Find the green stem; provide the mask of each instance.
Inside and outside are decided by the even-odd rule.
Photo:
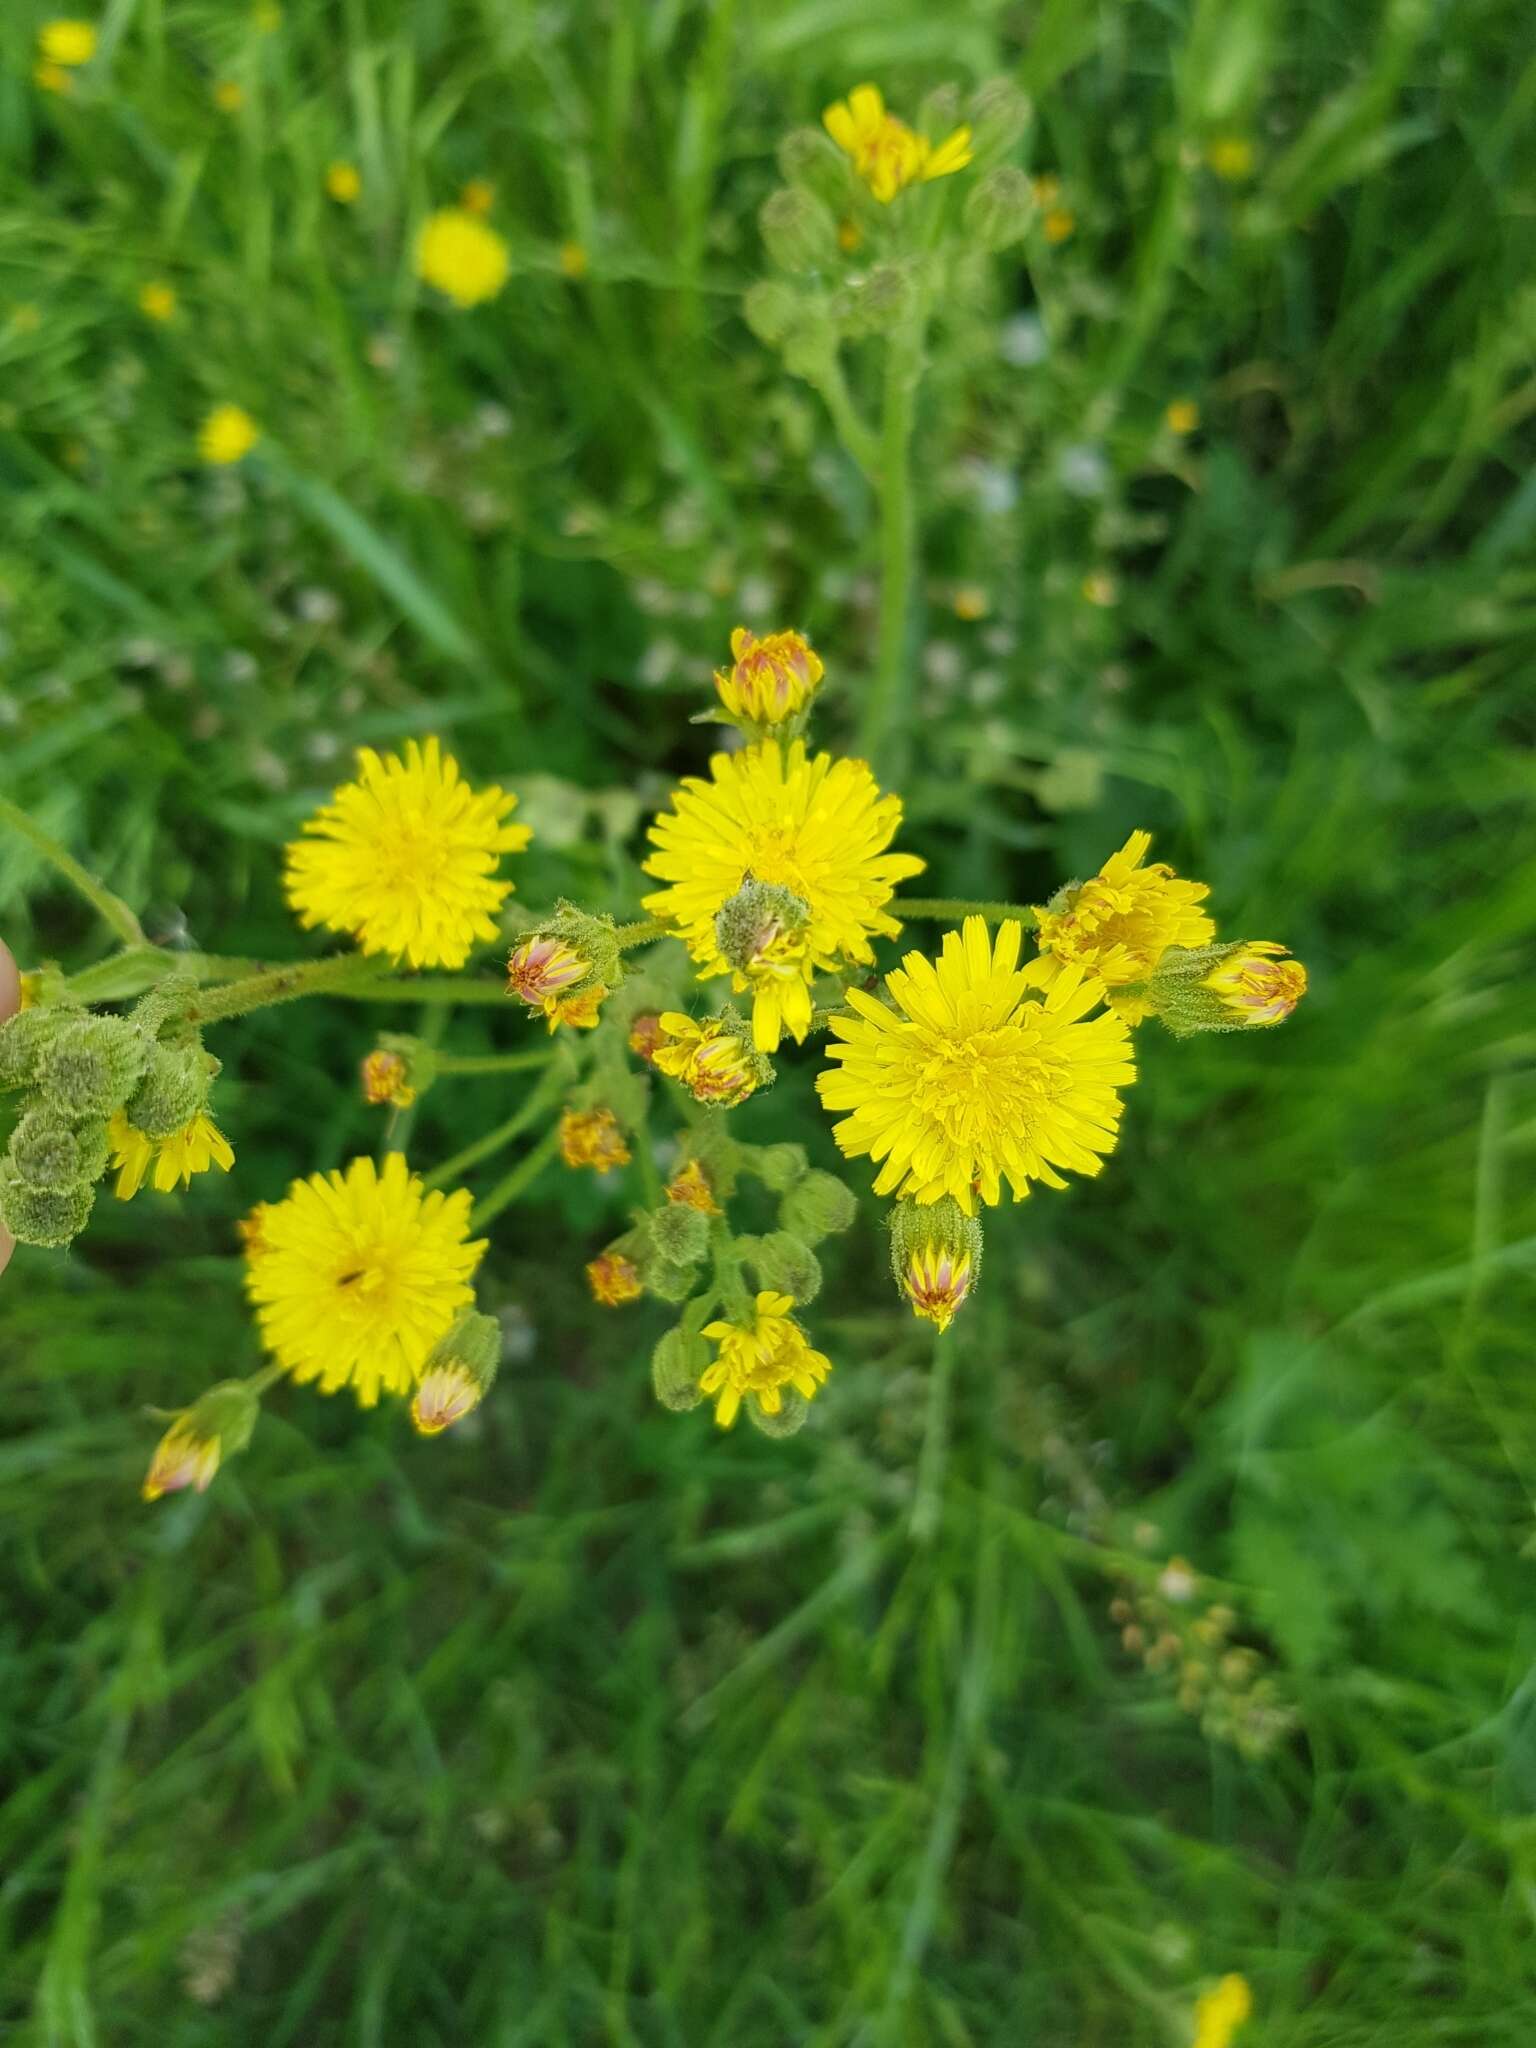
[[[753,1321],[753,1302],[742,1277],[741,1264],[726,1218],[718,1218],[711,1225],[714,1282],[726,1319],[745,1327]]]
[[[920,300],[906,320],[893,332],[887,345],[880,451],[881,589],[877,670],[865,699],[859,737],[861,751],[883,768],[891,766],[885,757],[893,750],[893,732],[900,714],[906,661],[916,526],[910,463],[910,448],[923,359],[926,307]]]
[[[967,899],[918,899],[899,898],[891,906],[892,912],[905,919],[959,922],[968,916],[980,916],[992,924],[1012,920],[1032,929],[1039,923],[1039,912],[1030,906],[1001,902],[975,901]]]
[[[258,1397],[262,1396],[269,1388],[286,1375],[288,1368],[281,1364],[273,1363],[266,1366],[246,1378],[245,1385]]]
[[[66,980],[65,988],[72,997],[85,1002],[120,1001],[143,993],[173,974],[206,984],[236,981],[312,963],[291,963],[285,968],[258,960],[194,952],[174,952],[140,942]],[[364,1002],[403,1002],[501,1005],[507,1000],[504,982],[446,974],[422,976],[398,975],[377,969],[365,973],[361,956],[348,956],[358,965],[357,978],[327,992],[343,999]]]
[[[549,1065],[554,1056],[550,1051],[540,1049],[523,1052],[475,1056],[443,1054],[435,1054],[435,1071],[441,1075],[465,1075],[513,1072],[536,1069]]]
[[[128,947],[141,947],[147,943],[137,916],[121,899],[107,889],[59,842],[22,809],[8,799],[0,796],[0,820],[20,836],[45,860],[55,868],[98,913],[111,929]]]
[[[194,996],[183,1012],[189,1022],[201,1026],[246,1014],[257,1009],[316,993],[335,990],[362,971],[362,955],[344,954],[315,961],[303,962],[260,972]]]
[[[653,918],[646,918],[617,928],[615,938],[619,951],[625,952],[647,944],[667,935],[667,928],[659,921]]]
[[[536,1121],[559,1092],[559,1076],[551,1073],[533,1091],[507,1121],[444,1162],[424,1179],[424,1187],[429,1191],[446,1185],[503,1148]]]
[[[880,467],[880,440],[859,412],[850,393],[840,358],[834,354],[825,372],[816,378],[816,387],[826,405],[835,430],[846,451],[870,484],[878,488]]]
[[[559,1148],[560,1134],[558,1125],[550,1130],[534,1149],[472,1210],[469,1226],[473,1229],[483,1229],[527,1188],[555,1156]]]

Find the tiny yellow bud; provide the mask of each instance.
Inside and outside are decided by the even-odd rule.
[[[325,189],[330,198],[342,205],[352,205],[358,198],[361,191],[361,178],[356,166],[346,161],[335,161],[328,166],[325,175]]]
[[[177,295],[173,287],[161,280],[151,280],[142,286],[138,295],[138,304],[141,311],[146,317],[160,324],[168,323],[174,318],[177,310]]]
[[[409,1107],[416,1100],[416,1090],[410,1083],[407,1061],[397,1052],[382,1047],[368,1053],[362,1062],[361,1079],[366,1102],[375,1106],[389,1105],[399,1108]]]
[[[245,101],[244,87],[235,80],[225,79],[217,82],[213,89],[213,99],[216,106],[223,113],[233,115],[241,111]]]
[[[233,404],[223,404],[213,409],[206,418],[199,432],[198,449],[203,460],[211,465],[228,466],[240,462],[259,441],[260,431],[255,422],[243,408]]]
[[[1076,216],[1069,208],[1059,207],[1051,209],[1045,213],[1042,224],[1043,231],[1047,242],[1053,246],[1060,245],[1072,237],[1076,228]]]
[[[1237,135],[1227,135],[1214,138],[1206,149],[1207,162],[1218,177],[1230,182],[1242,182],[1252,174],[1255,158],[1254,147],[1248,138]]]
[[[586,276],[589,265],[588,253],[581,243],[571,240],[562,244],[559,253],[559,265],[562,275],[569,280],[578,281]]]
[[[464,211],[475,215],[484,216],[492,209],[495,199],[495,187],[489,180],[477,178],[467,182],[460,193],[459,204]]]
[[[588,1167],[601,1174],[627,1164],[632,1157],[616,1117],[606,1107],[581,1111],[568,1110],[563,1114],[559,1128],[560,1148],[565,1164],[573,1169]]]
[[[967,622],[979,621],[987,616],[990,610],[990,600],[987,591],[979,585],[962,585],[954,592],[952,600],[953,609],[957,618]]]
[[[768,727],[781,725],[804,710],[814,696],[825,674],[822,662],[803,635],[793,631],[782,631],[760,638],[744,627],[738,627],[731,636],[732,668],[715,672],[716,689],[726,710],[749,724]]]
[[[1204,986],[1216,993],[1232,1020],[1246,1027],[1274,1025],[1289,1017],[1305,994],[1308,986],[1306,968],[1297,960],[1287,957],[1286,948],[1275,942],[1249,941],[1238,951],[1221,962],[1204,979]]]
[[[1165,424],[1172,433],[1181,437],[1193,433],[1200,424],[1200,408],[1194,401],[1189,399],[1178,399],[1168,404],[1164,416]]]

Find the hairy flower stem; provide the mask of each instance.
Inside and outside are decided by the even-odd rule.
[[[529,1128],[552,1103],[561,1090],[561,1075],[549,1072],[507,1121],[447,1160],[424,1178],[423,1185],[429,1191],[456,1181],[461,1175],[502,1149]]]
[[[550,1130],[534,1149],[486,1196],[472,1210],[469,1228],[477,1230],[485,1227],[524,1191],[558,1152],[560,1141],[559,1130],[557,1126]]]
[[[650,943],[666,935],[666,928],[658,919],[646,918],[627,925],[618,926],[615,933],[615,941],[620,952],[626,952]]]
[[[725,1218],[716,1218],[711,1225],[710,1238],[712,1247],[714,1283],[726,1320],[745,1326],[752,1322],[754,1311],[753,1301],[742,1276],[741,1264],[728,1223]]]
[[[49,863],[97,912],[114,933],[129,947],[142,947],[147,942],[137,916],[121,899],[107,889],[59,842],[22,809],[6,798],[0,796],[0,821],[28,843],[38,855]]]
[[[991,923],[1014,920],[1031,929],[1038,924],[1038,913],[1034,908],[1017,904],[959,899],[910,899],[902,897],[893,902],[892,910],[904,919],[960,922],[967,916],[979,916]]]
[[[881,544],[881,590],[877,671],[864,702],[859,734],[861,752],[870,759],[886,783],[900,779],[905,743],[901,729],[916,529],[910,455],[917,396],[923,367],[926,306],[920,302],[890,337],[886,353],[880,463]]]
[[[366,969],[362,955],[346,954],[315,961],[303,962],[262,972],[192,996],[182,1013],[187,1021],[200,1027],[314,993],[334,990]]]

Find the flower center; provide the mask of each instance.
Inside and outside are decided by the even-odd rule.
[[[915,1109],[940,1127],[951,1144],[969,1149],[990,1148],[1004,1133],[1027,1135],[1047,1102],[1068,1089],[1066,1071],[1044,1051],[1034,1032],[1014,1024],[953,1039],[933,1039],[913,1096]]]

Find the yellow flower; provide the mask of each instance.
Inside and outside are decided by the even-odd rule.
[[[1247,941],[1241,951],[1228,957],[1204,978],[1203,985],[1218,995],[1231,1019],[1244,1026],[1266,1026],[1278,1023],[1291,1015],[1306,992],[1308,983],[1304,964],[1287,956],[1287,948],[1275,942]]]
[[[1165,410],[1164,419],[1169,431],[1181,437],[1193,433],[1200,425],[1200,409],[1195,401],[1186,398],[1172,401]]]
[[[295,1181],[283,1202],[263,1205],[253,1242],[247,1243],[247,1283],[268,1349],[298,1382],[316,1380],[327,1395],[351,1383],[361,1405],[373,1406],[382,1390],[403,1396],[415,1385],[425,1359],[472,1300],[470,1281],[487,1243],[468,1240],[471,1200],[467,1191],[427,1193],[400,1153],[391,1152],[380,1173],[371,1158],[355,1158],[346,1169]]]
[[[174,318],[177,308],[177,295],[173,287],[163,281],[153,280],[145,283],[138,293],[138,304],[141,311],[147,318],[162,324],[168,323]]]
[[[838,245],[844,253],[853,254],[861,245],[864,238],[862,228],[856,220],[844,219],[840,224],[838,230]]]
[[[969,1294],[974,1275],[973,1261],[969,1251],[954,1252],[948,1245],[933,1243],[913,1250],[904,1262],[901,1277],[901,1285],[917,1316],[932,1321],[941,1333],[945,1331]]]
[[[1057,247],[1072,237],[1076,228],[1076,217],[1070,208],[1058,207],[1047,210],[1043,217],[1042,228],[1047,243]]]
[[[589,265],[587,251],[581,243],[572,240],[562,243],[559,253],[559,266],[562,275],[569,280],[578,281],[586,276]]]
[[[638,1269],[628,1258],[609,1249],[587,1264],[585,1269],[593,1297],[600,1305],[613,1307],[626,1304],[641,1297],[643,1292]]]
[[[627,1164],[632,1156],[616,1118],[609,1109],[598,1108],[584,1111],[567,1110],[562,1116],[559,1128],[560,1149],[565,1164],[573,1169],[588,1167],[601,1174]]]
[[[967,622],[979,621],[987,616],[990,610],[990,598],[984,587],[977,585],[964,585],[955,590],[952,600],[953,609],[957,618]]]
[[[878,203],[888,204],[911,183],[930,181],[957,172],[972,161],[970,127],[958,127],[942,144],[934,145],[886,110],[879,88],[868,84],[856,87],[846,99],[826,108],[822,119],[829,135],[852,161],[856,172]]]
[[[199,1493],[205,1492],[218,1470],[221,1460],[221,1444],[217,1435],[204,1435],[195,1427],[188,1412],[178,1418],[158,1443],[142,1486],[142,1499],[152,1502],[171,1492],[190,1487]]]
[[[494,298],[504,287],[510,270],[507,242],[474,213],[458,208],[446,208],[433,213],[421,227],[416,246],[416,274],[464,310]]]
[[[495,198],[495,187],[490,181],[478,177],[466,183],[460,194],[459,205],[467,213],[483,216],[491,211]]]
[[[1150,834],[1138,830],[1106,861],[1097,876],[1084,883],[1067,885],[1038,916],[1039,951],[1059,963],[1074,963],[1094,975],[1110,989],[1147,979],[1168,946],[1192,948],[1204,945],[1214,936],[1214,923],[1198,905],[1210,894],[1206,885],[1180,879],[1166,863],[1141,864],[1151,844]]]
[[[372,1106],[390,1105],[399,1108],[409,1107],[416,1099],[416,1089],[410,1084],[408,1063],[398,1052],[385,1048],[379,1048],[370,1052],[362,1061],[361,1076],[365,1101]]]
[[[1194,2048],[1228,2048],[1234,2035],[1252,2014],[1252,1998],[1248,1984],[1241,1975],[1229,1974],[1221,1979],[1214,1989],[1201,1995],[1196,2003]]]
[[[35,85],[41,90],[63,96],[74,91],[74,82],[70,72],[55,63],[40,62],[34,67],[33,76]]]
[[[711,1019],[701,1024],[681,1013],[664,1013],[659,1020],[662,1038],[650,1055],[653,1066],[681,1082],[698,1101],[718,1107],[732,1107],[744,1101],[759,1087],[764,1072],[738,1031],[723,1019]]]
[[[674,1175],[664,1191],[669,1202],[693,1208],[706,1215],[718,1216],[724,1213],[715,1199],[708,1178],[696,1160],[688,1160]]]
[[[1096,571],[1085,576],[1080,587],[1081,594],[1086,601],[1100,608],[1111,608],[1117,602],[1119,593],[1118,586],[1114,578],[1106,572]]]
[[[1217,176],[1227,181],[1238,182],[1245,180],[1251,175],[1254,164],[1254,151],[1252,143],[1244,136],[1228,135],[1214,139],[1207,147],[1207,161]]]
[[[285,883],[288,900],[306,929],[321,925],[352,935],[363,953],[388,955],[416,967],[462,967],[475,941],[497,936],[493,918],[513,885],[496,877],[500,854],[524,849],[532,835],[527,827],[504,824],[517,799],[495,786],[476,793],[463,781],[454,757],[442,754],[436,737],[407,744],[404,758],[358,749],[358,780],[342,786],[302,828],[307,837],[288,845]]]
[[[643,1013],[633,1020],[627,1041],[631,1051],[648,1064],[653,1063],[657,1050],[666,1043],[666,1035],[662,1027],[661,1017],[655,1013]]]
[[[557,1021],[561,999],[591,973],[591,963],[562,939],[542,932],[525,939],[513,950],[508,959],[508,991],[549,1018],[551,1030]]]
[[[601,1005],[610,992],[605,985],[596,984],[575,994],[557,1000],[548,1016],[548,1027],[551,1034],[561,1025],[580,1030],[594,1030],[601,1020]]]
[[[230,115],[238,113],[244,105],[245,99],[244,89],[239,82],[225,79],[217,82],[213,89],[213,100],[219,110]]]
[[[88,20],[61,18],[44,23],[39,31],[37,49],[43,62],[68,69],[84,66],[90,62],[96,53],[98,38],[96,26]]]
[[[762,1414],[776,1416],[783,1406],[783,1389],[788,1385],[809,1401],[832,1368],[828,1359],[810,1346],[805,1334],[791,1314],[792,1302],[788,1295],[765,1291],[756,1296],[753,1322],[744,1325],[721,1319],[704,1326],[703,1335],[717,1341],[717,1358],[703,1373],[698,1384],[703,1394],[716,1396],[715,1422],[727,1429],[734,1423],[744,1397],[750,1398]]]
[[[725,708],[736,716],[760,726],[775,726],[799,714],[814,696],[825,672],[821,661],[802,634],[788,630],[759,638],[743,626],[736,628],[731,637],[732,669],[715,671],[715,686]]]
[[[1019,1201],[1033,1180],[1063,1188],[1059,1167],[1095,1175],[1116,1141],[1122,1105],[1117,1090],[1135,1079],[1127,1027],[1114,1012],[1088,1017],[1104,997],[1103,985],[1075,965],[1060,968],[1040,959],[1018,968],[1021,926],[1004,921],[992,949],[983,918],[969,917],[962,933],[946,933],[937,964],[914,952],[885,980],[896,1009],[855,988],[846,998],[856,1016],[833,1015],[828,1057],[839,1064],[820,1073],[816,1086],[829,1113],[849,1112],[833,1131],[842,1152],[883,1161],[874,1189],[930,1204],[948,1193],[969,1216],[978,1202],[997,1204],[1005,1178]]]
[[[259,429],[249,414],[236,404],[223,404],[213,409],[204,420],[198,436],[198,451],[203,460],[213,465],[226,466],[240,462],[259,441]]]
[[[674,809],[656,818],[649,835],[655,848],[644,869],[670,886],[643,899],[644,908],[677,930],[698,965],[700,980],[730,974],[734,990],[753,992],[753,1042],[764,1053],[776,1050],[784,1031],[803,1041],[812,1017],[811,979],[844,963],[872,964],[871,936],[897,934],[900,923],[884,911],[898,882],[922,871],[921,859],[886,852],[902,818],[900,798],[881,795],[867,763],[819,754],[811,760],[798,739],[785,751],[774,741],[711,758],[711,780],[687,777],[673,797]],[[721,950],[715,919],[749,880],[797,898],[805,913],[798,931],[780,919],[766,919],[732,962]]]
[[[254,7],[252,16],[253,24],[259,33],[269,34],[277,32],[281,28],[283,17],[282,7],[274,0],[258,0],[258,4]]]
[[[152,1186],[160,1192],[170,1192],[178,1185],[189,1187],[192,1177],[216,1167],[227,1173],[234,1163],[233,1149],[209,1117],[201,1112],[183,1128],[163,1138],[152,1139],[132,1125],[120,1108],[109,1122],[110,1165],[119,1169],[115,1192],[119,1200],[130,1200],[138,1191],[153,1164]]]
[[[325,175],[325,188],[329,196],[339,204],[352,205],[362,192],[360,175],[355,165],[346,161],[335,161],[328,166]]]

